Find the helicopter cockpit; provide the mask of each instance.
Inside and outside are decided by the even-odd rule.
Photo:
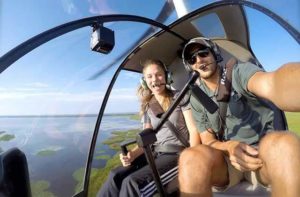
[[[0,196],[96,196],[111,169],[119,165],[118,155],[121,150],[120,143],[129,140],[134,140],[141,129],[140,119],[137,115],[139,107],[136,92],[142,70],[141,64],[148,58],[161,59],[172,73],[173,81],[172,88],[181,91],[191,77],[184,67],[182,59],[182,48],[189,39],[200,36],[209,37],[219,45],[225,63],[233,57],[242,62],[249,61],[267,70],[273,70],[286,60],[282,59],[274,68],[274,61],[268,60],[276,53],[291,60],[299,61],[300,28],[298,2],[293,0],[290,4],[283,2],[272,3],[256,1],[219,1],[200,4],[186,0],[185,11],[180,10],[183,6],[175,1],[166,1],[161,11],[169,16],[159,16],[157,20],[135,15],[121,14],[112,14],[89,17],[65,23],[43,32],[31,38],[4,54],[0,58],[0,83],[7,88],[0,88],[3,94],[0,98],[3,105],[0,120]],[[239,187],[225,193],[213,194],[220,197],[239,196],[268,196],[270,192],[260,188],[251,192],[251,185],[244,183]],[[286,130],[288,126],[284,112],[278,110],[274,127]],[[297,51],[290,54],[281,47],[283,44],[294,46],[290,51]],[[270,35],[272,28],[277,29],[281,34]],[[289,13],[281,6],[293,6]],[[157,195],[165,195],[158,191]],[[283,40],[278,40],[279,35]]]

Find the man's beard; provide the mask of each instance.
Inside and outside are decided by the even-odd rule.
[[[200,69],[199,68],[200,75],[202,79],[208,79],[215,75],[215,74],[218,70],[217,68],[219,67],[216,65],[214,66],[209,68],[208,70],[204,71]]]

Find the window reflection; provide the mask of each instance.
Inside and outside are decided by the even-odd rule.
[[[215,13],[211,13],[206,15],[205,15],[196,19],[191,22],[197,29],[200,32],[206,37],[225,37],[225,34],[223,26],[219,19],[218,15]]]
[[[136,92],[141,74],[127,71],[121,71],[115,83],[108,100],[104,115],[102,118],[100,129],[97,140],[92,166],[92,171],[90,179],[89,192],[89,196],[95,196],[102,185],[105,182],[110,171],[114,168],[121,165],[119,158],[120,150],[120,143],[126,140],[135,139],[137,132],[141,131],[141,125],[140,118],[138,114],[139,107],[139,103]]]

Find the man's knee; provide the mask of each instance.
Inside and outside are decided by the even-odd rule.
[[[188,186],[198,186],[210,188],[212,184],[215,185],[223,185],[228,182],[227,171],[227,165],[224,159],[223,152],[204,145],[200,145],[195,147],[187,149],[181,153],[179,161],[179,182],[182,189],[188,184]],[[192,184],[196,182],[196,185]]]
[[[222,158],[222,156],[221,152],[209,147],[205,145],[200,145],[195,147],[186,149],[182,152],[179,158],[179,170],[184,170],[182,169],[190,170],[194,170],[196,169],[205,171],[210,170],[211,170],[217,160],[217,158]]]
[[[261,141],[259,145],[259,154],[265,165],[260,169],[260,175],[261,181],[267,184],[271,184],[276,180],[288,180],[286,181],[293,180],[294,182],[295,174],[299,173],[297,170],[300,163],[300,141],[299,136],[291,132],[273,132],[266,135]]]
[[[209,153],[206,153],[210,151],[209,149],[202,145],[199,146],[195,147],[186,149],[180,154],[179,161],[179,166],[184,165],[184,166],[188,166],[198,164],[200,163],[209,161],[211,158]]]
[[[290,152],[298,151],[300,147],[300,138],[295,133],[289,132],[272,132],[263,137],[259,145],[259,151],[261,155],[270,155],[274,154],[279,155],[280,153],[285,154],[289,153]]]
[[[299,137],[295,134],[291,132],[272,132],[263,137],[259,145],[259,153],[261,160],[262,158],[265,164],[266,162],[266,166],[272,167],[278,167],[283,165],[287,165],[290,163],[294,163],[291,161],[295,161],[297,162],[299,161],[300,147],[300,141]],[[288,160],[286,159],[289,158]]]

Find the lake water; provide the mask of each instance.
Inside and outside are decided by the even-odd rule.
[[[13,147],[17,147],[26,154],[29,169],[30,179],[32,183],[42,180],[48,181],[50,185],[46,190],[58,197],[62,197],[73,196],[76,182],[72,176],[75,171],[85,167],[92,134],[94,129],[97,116],[70,116],[28,117],[24,116],[22,117],[0,117],[0,137],[6,135],[14,135],[14,138],[7,141],[0,141],[0,150],[4,151]],[[104,155],[113,155],[117,153],[106,145],[100,143],[110,137],[112,131],[126,131],[132,129],[140,129],[141,125],[139,121],[133,120],[128,116],[109,115],[103,117],[98,138],[97,147],[97,151]],[[107,161],[101,159],[93,163],[93,167],[103,167]],[[49,153],[41,156],[42,151]]]

